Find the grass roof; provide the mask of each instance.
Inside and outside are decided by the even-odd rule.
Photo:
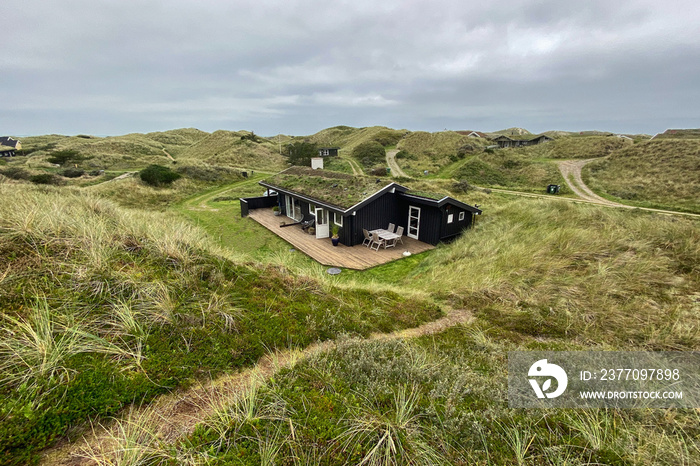
[[[446,197],[449,197],[445,194],[442,194],[433,192],[425,191],[415,191],[411,190],[406,193],[406,194],[418,197],[422,197],[425,198],[439,201]]]
[[[525,134],[519,135],[515,134],[517,135],[501,135],[496,138],[497,139],[501,137],[505,137],[515,141],[528,141],[536,139],[546,135],[538,134],[537,135],[531,134]]]
[[[306,196],[345,210],[367,198],[391,183],[390,181],[372,177],[358,176],[324,170],[314,170],[308,167],[299,167],[295,166],[263,180],[264,183],[298,194]]]

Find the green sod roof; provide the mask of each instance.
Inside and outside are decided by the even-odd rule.
[[[308,167],[299,167],[295,166],[261,181],[262,183],[326,203],[342,210],[346,210],[376,193],[390,184],[389,180],[374,177],[358,176],[323,170],[314,170]]]

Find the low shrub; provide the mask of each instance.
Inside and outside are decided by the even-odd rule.
[[[258,136],[253,132],[251,132],[251,133],[243,135],[239,138],[242,140],[249,140],[253,142],[258,143],[262,142],[261,138]]]
[[[59,173],[63,176],[69,178],[77,178],[83,176],[85,173],[85,171],[81,169],[75,168],[68,168]]]
[[[373,140],[378,143],[385,147],[390,146],[396,145],[404,136],[404,134],[400,132],[391,130],[383,130],[378,133],[374,136]]]
[[[454,192],[461,193],[465,193],[470,191],[474,189],[474,187],[469,184],[468,181],[464,180],[459,180],[452,185],[452,189]]]
[[[34,175],[30,176],[29,181],[36,184],[55,185],[59,184],[59,179],[55,175],[48,173],[41,173],[43,174]]]
[[[2,170],[0,173],[6,177],[11,179],[18,180],[28,180],[32,176],[29,172],[23,168],[19,167],[9,167]]]
[[[84,158],[75,150],[63,150],[54,152],[46,159],[50,163],[62,165],[71,162],[82,160]]]
[[[384,147],[379,143],[375,141],[369,141],[358,145],[353,151],[352,154],[354,158],[360,161],[362,165],[369,168],[384,163],[386,155]]]
[[[141,180],[152,186],[160,186],[170,184],[180,178],[181,178],[181,175],[167,167],[155,164],[148,166],[139,173]]]
[[[404,150],[400,150],[395,156],[397,160],[401,159],[406,160],[417,160],[417,156],[408,152]]]
[[[371,169],[369,173],[373,176],[386,176],[387,174],[387,169],[384,167],[378,167]]]

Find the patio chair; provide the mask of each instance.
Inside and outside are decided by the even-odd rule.
[[[396,226],[392,223],[390,223],[387,229],[389,232],[394,233],[395,227]]]
[[[315,224],[315,219],[311,219],[309,220],[301,223],[301,225],[302,231],[306,231]]]
[[[367,229],[363,229],[364,239],[363,244],[361,245],[365,246],[370,247],[373,241]]]
[[[399,236],[400,237],[396,239],[396,241],[400,241],[403,244],[402,238],[404,230],[404,228],[403,226],[399,226],[397,229],[395,234]]]
[[[371,234],[372,242],[370,245],[370,249],[374,249],[378,252],[380,246],[385,245],[386,243],[384,239],[380,238],[378,233],[373,233]],[[374,245],[377,245],[376,250],[374,247]]]

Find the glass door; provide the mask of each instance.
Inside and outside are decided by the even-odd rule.
[[[329,237],[329,216],[328,211],[322,208],[315,208],[315,214],[316,220],[315,225],[316,237],[317,239]]]
[[[295,215],[294,214],[294,203],[293,199],[289,194],[285,195],[285,201],[286,213],[287,217],[294,219]]]
[[[408,225],[407,232],[407,236],[414,239],[418,239],[420,222],[420,213],[421,209],[417,207],[413,206],[409,206]]]

